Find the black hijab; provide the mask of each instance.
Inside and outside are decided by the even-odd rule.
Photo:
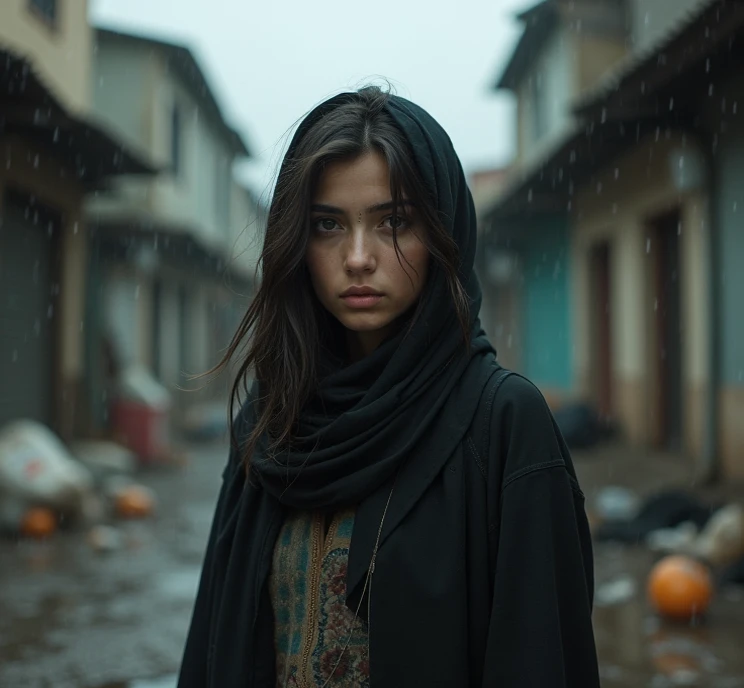
[[[265,439],[259,442],[251,464],[265,490],[286,506],[303,509],[331,509],[361,502],[395,477],[404,463],[427,473],[446,459],[461,440],[473,416],[480,395],[458,384],[473,359],[492,351],[477,319],[482,296],[474,270],[477,228],[472,198],[459,160],[445,131],[425,110],[405,99],[392,95],[386,101],[386,109],[411,146],[415,162],[448,233],[454,238],[460,253],[459,277],[470,299],[470,348],[464,346],[462,329],[442,270],[434,266],[423,294],[424,304],[413,327],[404,329],[364,359],[346,366],[325,360],[329,373],[322,379],[317,394],[302,412],[292,446],[268,458]],[[319,105],[302,121],[285,156],[280,174],[292,163],[297,144],[311,127],[332,110],[355,96],[346,92]],[[445,405],[457,413],[443,416]],[[430,454],[432,446],[436,448],[436,457]],[[420,454],[426,445],[426,457]]]

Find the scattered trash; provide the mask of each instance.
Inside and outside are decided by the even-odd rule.
[[[137,458],[135,453],[130,449],[113,442],[98,440],[79,441],[70,447],[71,453],[84,465],[89,469],[97,481],[113,475],[131,475],[137,468]]]
[[[118,490],[114,496],[114,506],[116,514],[121,518],[130,519],[137,519],[147,517],[153,514],[155,507],[155,495],[151,490],[143,486],[134,484],[130,484]]]
[[[35,507],[28,510],[23,516],[20,523],[20,532],[23,536],[36,539],[45,539],[56,531],[58,523],[56,515],[51,509],[43,507]]]
[[[599,607],[605,607],[623,603],[633,598],[636,592],[637,587],[635,582],[630,576],[623,576],[606,583],[598,587],[595,594],[595,604]]]
[[[617,486],[612,486],[601,489],[596,498],[595,506],[598,516],[603,520],[610,520],[614,521],[629,520],[635,518],[639,511],[641,506],[640,498],[631,490]]]
[[[586,403],[568,403],[554,410],[554,417],[568,446],[572,449],[585,449],[594,446],[607,434],[607,430],[594,409]]]
[[[124,445],[135,453],[142,463],[159,463],[168,458],[171,447],[169,426],[170,420],[171,399],[167,389],[156,380],[145,367],[133,366],[123,371],[118,381],[116,396],[111,409],[112,422],[117,437]]]
[[[704,504],[687,492],[678,490],[669,490],[652,495],[645,501],[636,515],[631,519],[608,520],[598,526],[596,533],[597,539],[601,541],[616,541],[641,545],[652,532],[664,529],[675,528],[681,524],[688,522],[695,524],[699,528],[703,528],[720,505],[712,505]]]
[[[699,531],[698,527],[693,523],[688,521],[680,524],[674,528],[666,528],[653,531],[646,536],[646,545],[652,551],[663,554],[690,554],[692,550]]]
[[[92,548],[99,552],[109,552],[117,550],[121,548],[123,544],[123,538],[121,532],[114,527],[103,525],[99,525],[90,530],[88,536],[88,541]]]
[[[0,433],[0,495],[4,502],[7,498],[18,510],[18,505],[47,507],[72,518],[84,513],[87,499],[93,492],[94,482],[91,473],[80,463],[74,459],[54,433],[43,425],[34,421],[20,420],[5,426]]]
[[[672,555],[664,558],[653,567],[648,579],[648,593],[650,601],[660,615],[675,620],[686,621],[705,615],[713,594],[713,585],[710,573],[706,566],[692,558],[679,555]]]

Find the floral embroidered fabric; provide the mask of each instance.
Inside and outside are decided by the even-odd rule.
[[[354,613],[345,606],[347,562],[354,520],[354,511],[346,511],[334,515],[326,534],[324,515],[302,512],[289,514],[276,542],[269,584],[275,622],[274,634],[276,654],[277,688],[316,688],[324,685],[338,663],[328,688],[369,688],[368,632],[366,623],[360,619],[354,620]],[[351,633],[349,646],[338,661]]]

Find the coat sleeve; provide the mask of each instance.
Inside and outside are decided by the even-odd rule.
[[[228,460],[222,474],[222,482],[209,534],[198,588],[179,673],[177,688],[205,688],[208,684],[208,667],[210,651],[212,617],[215,604],[215,588],[222,573],[218,570],[215,554],[217,539],[222,530],[226,514],[232,513],[238,495],[232,485],[237,471],[243,471],[239,450],[234,446],[230,450]],[[239,440],[245,436],[250,424],[247,417],[247,404],[240,412],[234,435]]]
[[[533,385],[520,376],[511,376],[502,386],[492,412],[490,465],[501,476],[494,482],[499,500],[497,522],[491,526],[498,532],[492,604],[483,678],[483,688],[598,688],[600,684],[591,615],[593,600],[593,564],[591,538],[581,493],[567,448],[543,398]]]

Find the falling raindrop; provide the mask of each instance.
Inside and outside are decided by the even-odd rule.
[[[651,247],[651,243],[650,238],[647,238],[646,241],[646,253],[649,254],[650,252]]]
[[[612,214],[615,215],[617,214],[618,208],[617,203],[613,203],[612,206]]]
[[[18,350],[16,349],[14,349],[12,355],[12,362],[15,363],[18,361]]]
[[[533,191],[531,187],[528,191],[528,202],[530,202],[531,203],[533,199]]]
[[[705,69],[706,73],[709,73],[710,71],[710,58],[707,58],[706,60]]]
[[[677,235],[680,236],[682,232],[682,222],[681,219],[678,223],[677,228]]]
[[[55,127],[54,131],[53,132],[53,142],[58,142],[59,138],[59,127]]]
[[[619,179],[619,175],[620,173],[619,168],[615,168],[614,171],[614,178],[615,180]]]
[[[606,108],[602,108],[601,115],[601,123],[605,123],[607,119],[607,112]]]
[[[79,230],[79,225],[78,221],[75,221],[73,224],[73,234],[77,234]]]
[[[669,106],[669,110],[672,111],[674,107],[674,99],[672,96],[670,99]]]
[[[603,187],[602,182],[598,182],[596,186],[596,192],[598,195],[601,194]]]
[[[47,319],[51,320],[53,316],[54,309],[53,304],[48,305],[47,314]]]
[[[737,212],[738,204],[738,202],[736,201],[734,201],[733,206],[733,212]]]
[[[39,165],[39,156],[37,153],[34,157],[33,163],[33,167],[36,169],[38,169]]]
[[[140,284],[136,285],[134,294],[135,300],[139,300],[140,292]]]
[[[50,238],[53,234],[53,228],[54,230],[53,222],[51,221],[48,222],[47,233]]]
[[[570,155],[570,163],[572,163],[576,162],[576,152],[575,150],[571,150]]]
[[[709,86],[708,93],[709,97],[713,95],[714,88],[712,82]]]

